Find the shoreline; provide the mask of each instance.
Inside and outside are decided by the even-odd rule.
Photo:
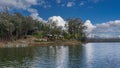
[[[59,40],[54,41],[40,42],[35,42],[34,39],[18,39],[20,40],[10,42],[4,41],[6,42],[0,42],[0,48],[4,48],[9,47],[7,48],[12,47],[28,47],[41,46],[52,46],[50,45],[55,46],[61,46],[61,45],[65,46],[78,45],[82,44],[82,42],[75,40],[69,40],[65,41]]]
[[[32,46],[52,46],[50,45],[57,46],[61,46],[61,45],[65,46],[78,45],[83,44],[79,41],[51,41],[49,42],[33,42],[29,44]]]

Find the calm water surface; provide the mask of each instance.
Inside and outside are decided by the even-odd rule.
[[[88,43],[88,44],[72,46],[43,46],[35,47],[29,48],[31,47],[21,48],[1,48],[0,51],[0,68],[18,68],[120,68],[120,43]]]

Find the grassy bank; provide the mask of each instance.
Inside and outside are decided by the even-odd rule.
[[[46,42],[42,41],[44,42],[39,42],[33,41],[37,38],[33,37],[29,37],[31,38],[24,39],[20,39],[15,41],[9,42],[5,41],[7,42],[0,42],[0,46],[1,48],[4,47],[21,47],[34,46],[44,46],[48,45],[46,46],[52,45],[56,46],[65,45],[63,46],[68,45],[76,45],[83,44],[79,41],[75,40],[62,40],[48,41]]]
[[[59,41],[55,41],[43,42],[31,42],[30,45],[33,46],[39,46],[52,45],[58,46],[62,45],[66,46],[67,45],[78,45],[82,43],[78,41],[75,40],[73,41],[66,40],[68,41],[63,41],[57,40]]]

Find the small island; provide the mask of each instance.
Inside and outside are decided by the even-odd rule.
[[[22,44],[29,45],[27,46],[50,45],[58,44],[69,45],[73,45],[80,44],[86,40],[86,35],[84,29],[86,29],[86,26],[84,26],[82,21],[80,20],[82,19],[76,18],[70,18],[66,21],[68,22],[63,24],[65,25],[58,25],[57,20],[55,21],[50,20],[46,22],[44,21],[39,21],[34,19],[29,16],[23,16],[22,14],[18,13],[12,13],[14,14],[9,13],[6,9],[6,11],[0,12],[0,47],[5,47],[3,46],[10,47],[19,47]],[[19,43],[20,45],[18,45]]]

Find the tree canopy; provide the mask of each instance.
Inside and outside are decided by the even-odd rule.
[[[19,13],[10,14],[7,12],[0,12],[0,40],[9,41],[16,40],[22,38],[23,38],[27,35],[32,35],[35,31],[40,32],[42,33],[40,34],[44,34],[42,36],[46,35],[47,34],[51,34],[53,36],[57,35],[57,36],[61,35],[64,36],[65,39],[72,39],[83,40],[81,39],[85,38],[85,31],[84,33],[85,26],[83,26],[83,21],[82,23],[81,19],[77,18],[72,18],[68,19],[66,25],[68,26],[64,27],[67,29],[65,30],[63,30],[62,27],[58,27],[56,23],[54,22],[51,24],[42,22],[42,21],[33,20],[30,16],[24,16]]]

